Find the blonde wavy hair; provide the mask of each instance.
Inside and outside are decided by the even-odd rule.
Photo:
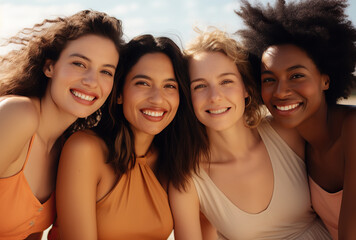
[[[255,81],[253,77],[251,64],[249,60],[249,53],[235,40],[229,36],[229,34],[214,27],[209,27],[206,32],[196,28],[195,30],[199,35],[193,41],[189,43],[184,51],[185,58],[189,61],[196,54],[203,52],[218,52],[222,53],[231,59],[235,64],[241,76],[246,90],[249,96],[245,101],[245,109],[244,113],[246,126],[252,128],[256,127],[260,122],[262,118],[262,114],[260,106],[263,104],[259,93],[257,89]]]

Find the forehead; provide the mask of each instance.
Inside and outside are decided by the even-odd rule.
[[[195,54],[190,58],[189,63],[190,74],[213,74],[217,72],[221,73],[222,72],[238,72],[238,70],[234,62],[234,61],[224,54],[219,52],[201,52],[196,54]]]
[[[283,45],[277,45],[271,46],[265,50],[266,51],[262,54],[261,65],[261,69],[280,68],[285,68],[296,65],[314,65],[314,63],[304,50],[299,47],[295,45],[289,44]]]
[[[173,68],[171,60],[166,54],[162,53],[148,53],[140,57],[136,64],[132,67],[132,70],[136,70],[148,72],[153,71],[151,72],[158,71],[169,70],[173,70]]]
[[[64,56],[66,57],[73,53],[79,53],[84,55],[94,61],[98,60],[102,60],[106,62],[110,62],[110,64],[116,65],[118,61],[119,54],[113,41],[109,38],[97,35],[92,34],[88,34],[80,37],[74,40],[68,41],[65,47],[60,54],[60,56]]]

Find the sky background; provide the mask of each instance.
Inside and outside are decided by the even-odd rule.
[[[58,16],[67,16],[84,9],[92,9],[105,12],[122,20],[125,39],[128,40],[135,36],[146,33],[150,33],[156,36],[167,36],[172,38],[180,47],[184,47],[196,34],[192,28],[197,27],[204,29],[208,26],[215,26],[228,32],[233,33],[237,30],[242,28],[242,22],[234,12],[239,6],[239,0],[114,0],[79,0],[75,1],[71,0],[0,0],[0,39],[6,38],[15,34],[24,27],[30,27],[46,18],[54,18]],[[350,5],[347,12],[354,25],[356,25],[356,0],[349,0]],[[268,2],[272,3],[276,0],[258,0],[264,4]],[[0,54],[8,49],[0,48]],[[252,4],[256,0],[251,0]]]

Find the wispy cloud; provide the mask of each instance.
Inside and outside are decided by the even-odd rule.
[[[79,4],[54,5],[48,6],[35,6],[26,4],[22,5],[4,4],[0,4],[0,38],[11,36],[15,34],[23,28],[27,27],[31,27],[35,24],[42,21],[46,18],[52,19],[59,16],[65,16],[76,13],[84,7]]]

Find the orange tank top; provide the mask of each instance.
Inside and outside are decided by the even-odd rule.
[[[127,174],[123,175],[112,191],[97,203],[97,215],[98,239],[123,239],[128,240],[147,239],[167,239],[172,231],[173,227],[173,221],[167,194],[146,162],[146,158],[137,158],[137,162],[134,168]]]
[[[167,194],[146,162],[146,158],[138,158],[135,167],[122,177],[110,192],[102,199],[97,202],[96,207],[97,229],[97,239],[103,239],[107,240],[112,239],[139,240],[137,239],[148,240],[166,240],[172,231],[173,227],[173,220],[168,200]],[[48,236],[49,240],[57,240],[61,239],[58,229],[58,225],[54,224]]]
[[[55,216],[55,198],[53,193],[45,203],[41,204],[37,198],[33,194],[24,174],[24,169],[27,162],[34,138],[34,135],[31,140],[24,165],[18,173],[10,177],[4,178],[0,178],[0,240],[15,240],[27,238],[30,234],[44,231],[46,229],[53,223]]]

